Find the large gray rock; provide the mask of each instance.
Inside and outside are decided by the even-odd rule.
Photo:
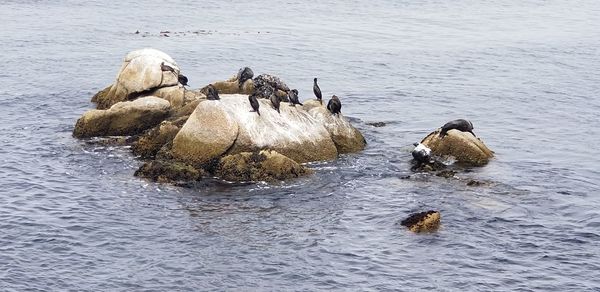
[[[342,154],[345,153],[352,153],[360,151],[364,149],[366,145],[366,141],[362,134],[354,127],[350,123],[342,114],[334,115],[326,108],[325,104],[321,105],[316,99],[307,101],[304,104],[305,108],[309,108],[309,112],[311,116],[322,123],[329,133],[336,146],[338,153]]]
[[[493,152],[478,138],[467,132],[462,132],[458,130],[449,130],[443,138],[439,136],[440,128],[423,139],[421,143],[430,148],[433,155],[442,156],[451,156],[455,158],[457,162],[478,166],[485,165],[493,156]]]
[[[96,103],[98,109],[105,109],[110,107],[115,103],[128,100],[137,95],[143,95],[147,92],[158,88],[174,86],[180,91],[183,91],[178,85],[178,74],[180,70],[176,62],[168,55],[156,49],[147,48],[130,52],[125,58],[114,83],[98,93],[91,100]],[[161,65],[163,62],[167,65],[175,69],[175,73],[168,71],[161,71]],[[172,94],[183,94],[179,92],[172,92]]]
[[[251,108],[246,95],[221,95],[221,101],[202,101],[188,120],[176,137],[173,144],[173,155],[179,159],[196,163],[206,162],[223,154],[233,154],[265,149],[274,150],[300,163],[312,161],[331,160],[337,158],[337,150],[326,128],[300,106],[292,107],[287,103],[281,102],[280,114],[275,111],[268,100],[259,99],[261,116],[254,112],[250,112]]]
[[[161,122],[169,114],[170,106],[169,102],[163,99],[151,96],[138,99],[133,101],[121,102],[117,103],[107,110],[90,110],[84,113],[78,120],[74,129],[73,135],[78,138],[102,136],[134,135],[153,127]]]

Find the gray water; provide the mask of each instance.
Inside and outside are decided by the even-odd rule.
[[[328,3],[299,1],[168,1],[29,1],[3,0],[0,4],[0,51],[3,55],[0,76],[0,291],[207,291],[423,290],[444,291],[600,291],[599,113],[600,109],[600,1],[469,1],[381,0]],[[126,147],[74,139],[71,135],[75,120],[92,106],[90,96],[112,82],[126,52],[145,47],[158,48],[175,58],[195,88],[229,76],[245,65],[257,72],[275,74],[300,91],[301,100],[311,98],[312,78],[318,77],[325,96],[342,96],[343,111],[365,135],[369,146],[361,153],[341,156],[338,161],[310,164],[316,175],[278,184],[233,185],[210,179],[190,188],[156,184],[132,176],[141,163]],[[410,172],[410,145],[450,119],[472,119],[476,133],[497,155],[486,167],[460,170],[457,180]],[[398,224],[411,212],[430,209],[441,210],[442,225],[438,233],[415,235]],[[466,186],[470,178],[486,182],[482,187]],[[374,128],[367,123],[385,121],[386,127]],[[163,30],[171,31],[170,37],[160,37]]]

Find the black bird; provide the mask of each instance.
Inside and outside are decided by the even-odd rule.
[[[449,130],[454,129],[464,132],[469,132],[475,136],[476,137],[472,130],[474,129],[472,123],[469,121],[462,119],[458,119],[449,122],[443,125],[439,134],[439,137],[443,137],[448,134],[447,133]]]
[[[248,67],[244,67],[239,70],[237,77],[239,85],[239,88],[241,88],[244,82],[254,77],[254,74],[252,70]]]
[[[219,93],[218,95],[218,90],[211,84],[210,83],[207,87],[207,93],[206,95],[208,100],[220,100]]]
[[[280,98],[274,93],[270,96],[270,100],[272,104],[272,106],[278,111],[276,112],[280,113]]]
[[[181,74],[179,74],[178,77],[178,82],[184,86],[188,86],[188,79],[185,75]]]
[[[294,106],[297,104],[301,105],[302,106],[303,104],[299,102],[298,97],[298,91],[295,89],[293,89],[288,92],[288,97],[290,102],[290,106]]]
[[[176,75],[177,75],[176,70],[172,67],[168,65],[166,65],[163,61],[160,66],[161,66],[161,70],[167,72],[171,72]]]
[[[342,105],[340,100],[339,99],[336,95],[333,95],[331,99],[330,99],[328,103],[327,108],[332,114],[337,114],[338,116],[341,112],[341,109]]]
[[[257,99],[255,94],[250,94],[248,98],[251,106],[253,110],[250,112],[256,112],[260,117],[259,107],[260,105]]]
[[[317,98],[319,101],[321,105],[322,103],[322,96],[320,88],[317,83],[317,78],[314,78],[314,82],[313,89],[314,94]]]

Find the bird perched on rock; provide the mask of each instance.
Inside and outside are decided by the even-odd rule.
[[[250,67],[244,67],[239,70],[237,76],[239,88],[241,88],[244,82],[254,77],[254,74]]]
[[[249,99],[250,104],[253,110],[250,112],[256,112],[260,117],[259,107],[260,105],[257,99],[255,94],[254,93],[250,95],[249,95],[248,99]]]
[[[431,161],[431,149],[421,143],[415,143],[413,144],[415,147],[411,153],[413,157],[417,162],[422,163],[430,163]]]
[[[273,108],[275,108],[279,114],[280,112],[280,98],[274,93],[273,93],[270,98],[270,100],[272,104]]]
[[[290,106],[294,106],[297,104],[302,106],[303,104],[299,102],[298,95],[298,90],[294,89],[293,89],[288,92],[288,98],[290,102]]]
[[[320,88],[317,83],[317,78],[314,78],[313,91],[313,92],[316,97],[318,101],[319,99],[320,104],[322,104],[322,96]]]
[[[184,86],[188,86],[188,79],[185,75],[181,74],[179,74],[178,77],[178,82]]]
[[[206,88],[206,95],[208,100],[220,100],[219,93],[218,95],[218,90],[211,84],[209,84]]]
[[[168,65],[165,64],[165,62],[162,62],[160,66],[161,67],[161,71],[170,72],[171,72],[176,75],[179,75],[175,72],[177,71],[172,67]]]
[[[464,132],[470,132],[474,136],[476,137],[472,130],[474,129],[472,124],[471,122],[464,119],[458,119],[449,122],[443,125],[439,134],[439,137],[443,137],[448,134],[447,133],[449,130],[454,129]]]
[[[333,114],[339,115],[341,113],[341,109],[342,105],[340,100],[339,99],[336,95],[333,95],[331,99],[329,101],[327,105],[327,109]]]

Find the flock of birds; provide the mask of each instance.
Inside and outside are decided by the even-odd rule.
[[[248,67],[244,67],[239,70],[237,75],[238,85],[240,89],[247,80],[253,79],[254,83],[254,91],[248,97],[251,108],[251,112],[255,112],[260,116],[260,107],[259,98],[269,99],[274,109],[280,114],[280,102],[290,102],[290,106],[303,105],[298,98],[298,90],[289,88],[285,83],[281,81],[278,77],[266,74],[262,74],[254,78],[254,72]],[[453,129],[470,133],[476,137],[473,131],[474,127],[470,121],[463,119],[458,119],[446,123],[440,128],[439,137],[442,138],[446,136],[448,131]],[[419,163],[432,163],[431,149],[421,143],[413,143],[415,147],[412,152],[413,158]],[[327,109],[334,115],[340,115],[342,105],[340,99],[334,94],[327,104]],[[161,65],[161,70],[173,73],[178,76],[178,80],[184,87],[188,86],[188,78],[178,72],[173,68],[163,62]],[[210,83],[206,88],[206,95],[208,100],[220,100],[218,90]],[[316,78],[314,78],[313,88],[313,92],[317,100],[322,104],[322,94]],[[278,94],[279,91],[284,92],[284,95]]]
[[[280,114],[280,106],[281,102],[289,102],[290,106],[303,105],[298,99],[298,89],[291,89],[284,83],[278,77],[266,74],[262,74],[254,78],[254,72],[248,67],[244,67],[239,70],[237,75],[238,85],[240,89],[247,80],[253,79],[254,83],[254,91],[248,97],[251,108],[251,112],[256,112],[260,117],[260,104],[257,100],[261,98],[269,99],[274,109]],[[342,105],[339,98],[334,94],[327,104],[327,109],[334,115],[340,115]],[[161,65],[161,70],[165,72],[171,72],[178,76],[178,80],[184,87],[188,86],[188,78],[182,74],[177,72],[174,68],[162,62]],[[217,90],[214,85],[210,84],[204,88],[208,100],[219,100],[220,98]],[[317,78],[314,77],[313,92],[318,101],[322,104],[322,95],[321,90],[317,82]],[[283,96],[279,91],[283,92]]]

